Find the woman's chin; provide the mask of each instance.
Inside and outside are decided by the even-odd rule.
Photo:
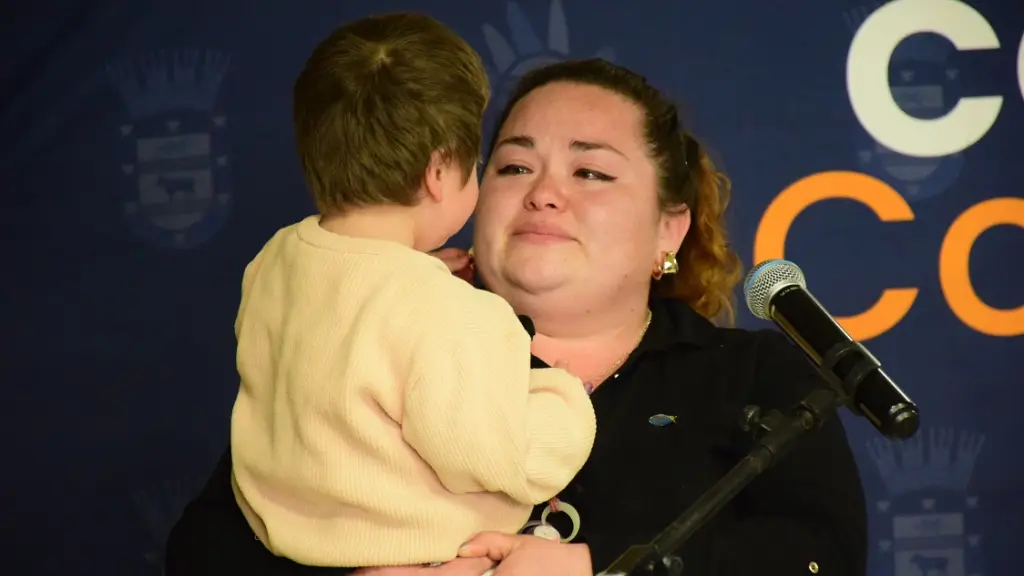
[[[571,277],[571,269],[565,259],[555,261],[544,258],[534,258],[529,260],[511,260],[506,268],[506,275],[514,284],[531,293],[548,291],[565,285]]]

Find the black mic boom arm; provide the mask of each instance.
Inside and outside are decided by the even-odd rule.
[[[709,490],[697,500],[673,523],[648,544],[632,546],[607,568],[599,576],[682,576],[683,562],[676,553],[687,540],[722,509],[754,479],[772,466],[792,448],[798,438],[809,432],[816,430],[841,407],[850,405],[847,385],[825,370],[819,370],[829,383],[829,387],[816,388],[786,414],[774,409],[763,415],[760,406],[746,406],[740,424],[743,429],[753,434],[755,443],[750,452]]]

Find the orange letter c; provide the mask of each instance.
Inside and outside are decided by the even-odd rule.
[[[899,193],[881,180],[857,172],[831,171],[812,175],[795,182],[779,194],[766,209],[759,224],[754,241],[754,264],[771,259],[784,258],[786,241],[789,230],[796,217],[812,204],[829,199],[846,199],[856,201],[872,209],[882,222],[912,221],[915,217],[909,205]],[[901,321],[910,310],[918,292],[917,288],[891,288],[885,290],[873,306],[859,315],[836,319],[855,340],[865,341],[885,333]]]
[[[1024,305],[1008,310],[997,309],[988,305],[979,298],[971,283],[969,262],[972,249],[977,238],[988,229],[998,225],[1014,225],[1024,228],[1024,198],[992,198],[973,206],[958,217],[950,227],[940,250],[939,261],[939,277],[942,290],[951,309],[962,322],[977,331],[991,336],[1008,337],[1024,335]]]

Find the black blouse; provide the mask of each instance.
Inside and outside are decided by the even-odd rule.
[[[595,572],[603,570],[631,545],[649,542],[749,452],[752,440],[737,424],[744,406],[786,409],[801,401],[811,389],[826,384],[802,353],[777,332],[718,328],[679,301],[652,300],[652,322],[643,340],[617,375],[599,386],[591,397],[597,416],[597,434],[590,460],[558,498],[575,506],[582,521],[576,541],[589,544]],[[680,549],[685,574],[724,576],[758,574],[864,576],[867,559],[866,505],[858,470],[839,418],[832,418],[819,430],[803,438],[779,463],[752,482],[740,495]],[[230,488],[230,454],[226,454],[201,495],[189,505],[168,539],[167,576],[254,572],[264,574],[345,573],[338,569],[306,568],[273,556],[254,538],[236,506]],[[566,534],[565,515],[551,514],[549,521]],[[668,425],[663,418],[650,421],[656,415],[675,417]],[[534,366],[545,365],[534,357]]]

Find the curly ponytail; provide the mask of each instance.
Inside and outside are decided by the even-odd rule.
[[[660,296],[683,299],[701,315],[725,325],[732,325],[735,320],[735,299],[733,290],[742,277],[742,263],[736,252],[732,250],[724,224],[724,215],[730,199],[730,182],[725,174],[717,171],[710,157],[701,149],[697,147],[699,159],[692,168],[691,183],[694,200],[689,207],[691,214],[690,228],[677,254],[680,271],[655,283],[653,287]],[[672,198],[665,198],[671,203]]]

